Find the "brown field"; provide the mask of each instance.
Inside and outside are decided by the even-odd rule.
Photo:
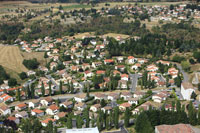
[[[21,56],[20,49],[16,46],[0,46],[0,65],[1,65],[7,69],[11,71],[13,71],[19,73],[23,71],[28,71],[26,67],[22,64],[23,60],[23,57]]]
[[[21,52],[22,57],[25,59],[31,59],[36,58],[38,62],[42,65],[45,65],[46,63],[45,59],[44,58],[44,52],[33,52],[29,53],[25,52]]]
[[[45,59],[43,58],[44,54],[44,52],[35,52],[29,53],[21,52],[19,48],[20,47],[14,46],[0,46],[0,65],[2,65],[5,69],[10,75],[10,76],[16,78],[20,83],[21,81],[18,75],[18,74],[22,72],[27,72],[28,70],[22,63],[24,59],[30,59],[35,58],[42,64],[40,65],[45,65],[46,63]]]

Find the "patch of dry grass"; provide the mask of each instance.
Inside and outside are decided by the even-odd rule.
[[[124,39],[128,38],[129,36],[130,35],[120,34],[113,33],[110,33],[102,35],[106,37],[111,37],[115,38],[119,36]]]
[[[23,61],[23,57],[21,56],[20,49],[16,46],[0,46],[0,65],[1,65],[7,69],[11,71],[13,71],[19,73],[23,71],[25,71],[26,73],[27,69],[22,63]]]

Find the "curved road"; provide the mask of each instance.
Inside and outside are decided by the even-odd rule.
[[[183,75],[184,79],[183,78],[182,82],[189,82],[189,75],[183,70],[181,65],[177,63],[175,63],[179,69],[180,71]]]

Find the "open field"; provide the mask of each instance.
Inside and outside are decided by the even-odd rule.
[[[16,78],[19,82],[20,80],[18,74],[24,71],[25,72],[29,71],[28,70],[22,63],[24,59],[30,59],[35,58],[42,64],[40,65],[45,65],[46,62],[44,58],[43,59],[44,53],[42,52],[37,52],[29,53],[21,52],[19,48],[20,47],[14,46],[0,46],[0,65],[1,65],[5,68],[6,72],[10,74],[10,76]]]
[[[6,68],[12,71],[14,71],[18,73],[22,72],[23,71],[28,71],[24,65],[22,64],[23,60],[23,57],[21,56],[20,49],[16,46],[0,46],[0,65],[1,65]]]
[[[36,58],[38,62],[42,65],[45,65],[46,63],[45,59],[44,58],[44,52],[33,52],[29,53],[25,52],[21,52],[21,54],[24,60],[25,59],[31,59]]]

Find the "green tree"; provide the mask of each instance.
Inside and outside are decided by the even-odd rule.
[[[50,80],[49,82],[49,93],[50,97],[52,94],[52,90],[51,86],[52,84]]]
[[[191,99],[197,100],[196,99],[197,96],[196,93],[193,91],[191,95]]]
[[[124,119],[124,121],[125,127],[129,127],[130,113],[130,112],[129,108],[126,108]]]
[[[191,101],[188,106],[188,113],[189,119],[189,123],[194,126],[195,125],[197,124],[197,116],[195,108],[194,109],[193,105]]]
[[[48,133],[53,133],[53,127],[54,129],[53,124],[53,122],[51,121],[49,121],[47,125],[47,128],[46,129]]]
[[[119,107],[118,106],[114,108],[114,124],[116,129],[120,128],[119,127]]]
[[[44,83],[42,81],[41,91],[43,98],[45,96],[45,92]]]
[[[14,78],[10,78],[8,81],[8,85],[12,87],[17,85],[17,80]]]
[[[62,81],[60,81],[60,83],[59,90],[61,95],[63,92],[63,91],[62,87],[63,89],[62,85]]]
[[[44,58],[48,58],[47,52],[44,53]]]
[[[35,98],[35,93],[34,84],[31,84],[31,97],[32,99]]]
[[[200,125],[200,106],[199,104],[198,111],[198,115],[197,124]]]
[[[67,119],[67,127],[68,129],[72,129],[72,117],[70,113]]]
[[[76,115],[76,124],[77,128],[82,128],[83,122],[82,118],[81,118],[79,114],[77,117]]]
[[[21,101],[20,89],[17,89],[17,100],[20,101]]]
[[[21,72],[19,75],[19,77],[23,80],[27,78],[27,74],[25,72]]]
[[[136,120],[135,129],[137,133],[153,133],[153,127],[151,125],[150,120],[149,122],[148,117],[143,111],[137,118]]]
[[[86,128],[89,128],[90,121],[89,116],[89,109],[87,107],[84,111],[84,117],[86,120]]]
[[[182,68],[186,71],[189,71],[190,69],[190,63],[186,61],[182,61],[181,64]]]

